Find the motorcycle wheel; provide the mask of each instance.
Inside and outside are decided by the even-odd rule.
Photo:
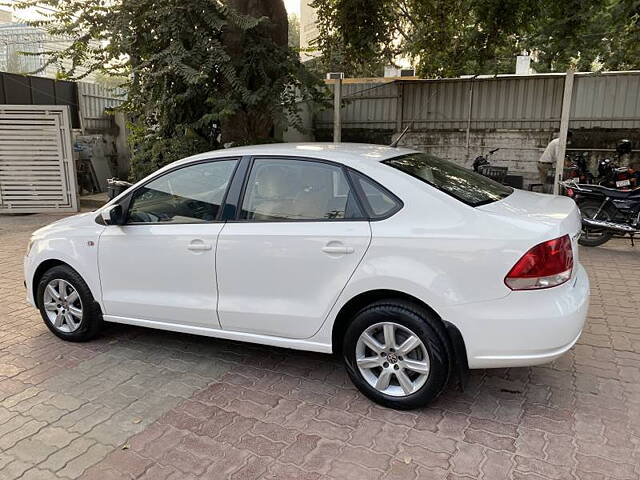
[[[593,247],[602,245],[607,242],[613,237],[613,233],[604,229],[588,228],[588,229],[583,226],[581,235],[578,242],[580,245],[585,246]],[[578,203],[579,209],[583,218],[593,218],[600,208],[601,202],[594,200],[585,200]],[[610,205],[606,205],[600,212],[598,219],[601,220],[611,221],[615,216],[615,210]]]

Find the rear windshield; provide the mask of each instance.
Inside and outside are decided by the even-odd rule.
[[[513,192],[512,188],[501,184],[479,174],[453,163],[425,153],[417,153],[390,159],[383,162],[431,185],[461,201],[471,206],[479,206],[503,199]]]

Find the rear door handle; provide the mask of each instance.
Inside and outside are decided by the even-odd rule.
[[[355,252],[353,251],[355,251],[353,247],[345,246],[326,246],[322,248],[322,251],[329,254],[350,254]]]
[[[187,248],[192,251],[207,251],[212,249],[212,244],[208,243],[204,243],[203,241],[199,240],[194,240],[189,244]]]

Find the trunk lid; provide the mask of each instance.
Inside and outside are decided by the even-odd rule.
[[[568,197],[543,194],[515,189],[513,193],[504,199],[485,205],[476,208],[481,211],[511,220],[523,225],[529,224],[538,234],[537,242],[545,241],[568,234],[571,239],[574,258],[577,262],[578,246],[577,242],[581,229],[581,216],[578,208],[574,201]]]

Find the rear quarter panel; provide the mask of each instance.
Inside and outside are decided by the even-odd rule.
[[[396,290],[419,298],[443,317],[450,307],[506,297],[513,292],[504,284],[504,277],[523,254],[534,245],[552,237],[562,229],[542,222],[533,221],[529,218],[515,216],[511,217],[471,207],[420,181],[399,172],[400,177],[389,167],[381,165],[375,170],[362,171],[383,184],[404,201],[404,208],[388,219],[371,222],[372,238],[371,244],[363,260],[330,313],[328,319],[314,338],[320,341],[330,341],[334,321],[342,306],[358,294],[377,289]],[[380,168],[384,169],[385,182],[380,179]]]

